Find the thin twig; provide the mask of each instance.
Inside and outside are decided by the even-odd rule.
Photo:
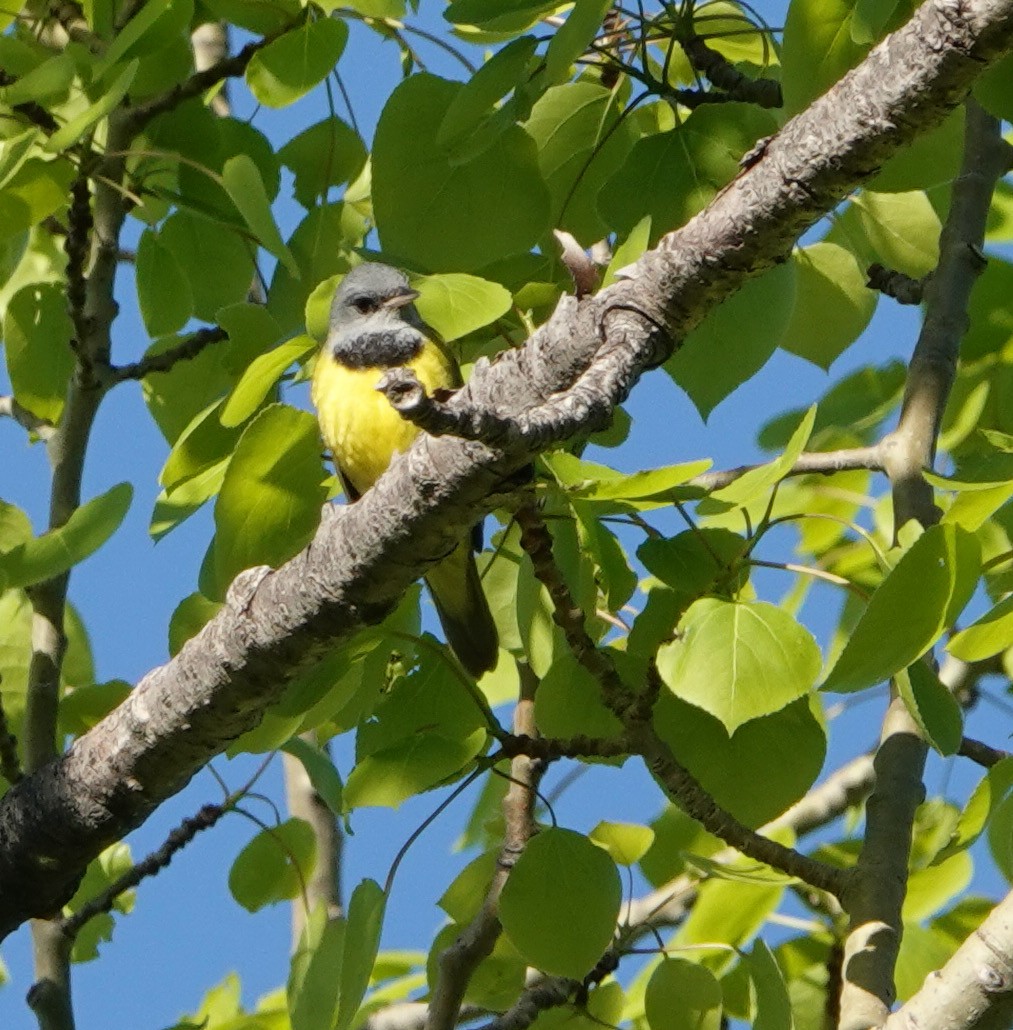
[[[202,328],[175,346],[159,353],[149,355],[137,362],[121,366],[112,366],[109,371],[113,381],[140,380],[151,374],[168,372],[180,362],[193,359],[211,345],[228,339],[228,333],[219,326]]]
[[[12,419],[29,432],[35,434],[44,441],[50,437],[55,430],[53,424],[44,419],[40,418],[25,408],[12,395],[0,395],[0,417],[8,417]]]

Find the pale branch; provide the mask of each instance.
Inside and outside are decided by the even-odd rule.
[[[312,872],[306,877],[305,890],[293,899],[291,907],[291,922],[293,950],[298,947],[310,914],[322,904],[330,920],[343,915],[341,884],[341,862],[344,843],[342,829],[336,816],[315,788],[302,762],[294,755],[284,752],[282,756],[287,807],[290,816],[304,820],[311,827],[315,844],[315,857]],[[319,747],[315,731],[307,731],[299,737],[314,748]],[[330,758],[330,746],[325,742],[322,749]]]
[[[200,96],[208,90],[229,78],[241,77],[255,54],[305,21],[308,12],[304,9],[294,19],[259,39],[249,42],[234,55],[224,57],[208,67],[196,71],[184,81],[175,85],[165,92],[127,110],[123,122],[123,130],[129,140],[134,138],[153,119],[161,114],[174,109],[187,100]]]
[[[1013,894],[1009,894],[997,905],[978,928],[971,933],[942,968],[926,977],[921,989],[885,1019],[884,1030],[916,1030],[921,1027],[944,1027],[948,1030],[1006,1030],[1013,1021]]]
[[[25,408],[12,395],[0,395],[0,417],[8,417],[12,419],[28,432],[35,434],[44,441],[55,432],[53,425],[45,419],[40,418]]]
[[[921,472],[933,465],[939,429],[956,372],[960,344],[968,325],[968,312],[971,290],[986,264],[982,251],[986,221],[997,181],[1004,173],[1005,158],[998,120],[987,114],[970,98],[966,104],[963,162],[953,186],[949,212],[940,236],[940,258],[925,290],[925,317],[908,370],[900,418],[896,430],[882,440],[886,469],[892,484],[896,529],[914,517],[925,526],[939,520],[931,489]]]
[[[985,224],[996,182],[1002,174],[998,123],[969,98],[966,104],[964,151],[960,173],[953,185],[949,212],[940,237],[940,260],[926,288],[924,321],[909,367],[898,428],[880,441],[892,489],[896,531],[912,518],[927,526],[937,522],[940,514],[922,470],[933,463],[940,424],[955,374],[961,339],[967,327],[970,292],[983,266],[981,255]],[[915,813],[924,796],[923,775],[928,749],[917,724],[901,698],[894,691],[875,761],[876,787],[867,803],[864,841],[847,895],[842,900],[849,917],[840,1001],[840,1029],[882,1026],[895,1002],[895,969],[903,927],[902,915]]]
[[[883,725],[881,740],[874,762],[875,787],[866,804],[866,826],[862,848],[848,888],[841,900],[850,920],[844,953],[843,982],[840,999],[841,1030],[882,1026],[895,999],[894,970],[903,928],[901,910],[906,890],[915,811],[924,799],[923,770],[928,749],[902,699],[894,695]]]
[[[203,352],[209,346],[228,339],[228,333],[219,326],[201,328],[184,339],[178,344],[158,353],[149,354],[137,362],[119,366],[109,366],[108,373],[113,383],[128,380],[140,380],[152,374],[169,372],[180,362],[193,359]]]
[[[154,876],[171,863],[173,857],[193,840],[199,832],[213,827],[229,809],[230,805],[209,804],[202,807],[195,816],[188,817],[169,833],[164,843],[156,850],[137,863],[100,893],[83,904],[78,911],[61,919],[58,924],[63,933],[68,939],[73,940],[87,922],[97,915],[111,911],[117,899],[127,891],[136,887],[143,879]]]
[[[881,264],[875,263],[868,267],[866,286],[892,298],[902,305],[917,305],[922,302],[926,286],[930,276],[926,276],[920,279],[915,279],[901,272],[887,268]]]
[[[195,29],[191,35],[191,44],[194,55],[194,70],[199,73],[204,72],[228,58],[229,43],[227,22],[206,22]],[[221,86],[210,102],[211,111],[221,118],[231,115],[231,105],[228,97],[227,80],[222,80]]]
[[[467,441],[421,435],[364,497],[348,509],[327,514],[309,547],[277,570],[248,570],[233,584],[227,605],[170,662],[148,673],[119,707],[54,761],[0,798],[0,937],[34,914],[52,912],[67,899],[87,861],[139,823],[229,742],[254,725],[293,677],[366,625],[380,620],[413,581],[454,547],[479,517],[500,503],[502,481],[530,462],[536,449],[526,444],[495,450]],[[747,280],[786,257],[794,240],[917,135],[939,124],[969,90],[975,76],[1013,45],[1013,0],[927,0],[904,26],[873,49],[865,60],[754,153],[748,166],[700,213],[640,259],[625,279],[586,299],[563,298],[553,316],[524,345],[475,370],[461,397],[512,419],[570,388],[592,364],[607,373],[616,363],[632,372],[615,378],[619,403],[645,369]],[[116,235],[106,232],[102,181],[94,195],[99,252],[88,281],[98,302],[107,259],[116,265]],[[108,145],[111,155],[127,149],[114,112]],[[114,182],[123,174],[114,157],[106,158]]]
[[[106,388],[95,379],[95,367],[107,364],[111,346],[111,326],[119,309],[113,293],[118,262],[118,241],[128,205],[116,186],[125,172],[122,159],[108,161],[109,178],[97,181],[93,197],[88,182],[79,177],[73,191],[67,242],[72,281],[67,284],[75,333],[75,365],[69,380],[60,422],[46,444],[52,472],[48,526],[52,529],[63,526],[80,505],[83,471],[91,430]],[[64,625],[69,576],[68,572],[32,586],[28,592],[33,614],[23,733],[23,755],[27,776],[13,790],[30,783],[34,774],[52,768],[57,757],[57,725],[61,672],[67,642]],[[70,991],[69,953],[64,936],[52,917],[68,899],[84,869],[83,865],[69,874],[59,898],[47,898],[30,913],[38,918],[32,924],[35,983],[30,1002],[42,1026],[73,1027]],[[118,150],[125,144],[114,111],[109,120],[107,146]],[[45,849],[30,858],[38,876],[46,877]]]
[[[538,785],[547,767],[545,760],[520,753],[511,758],[510,785],[502,803],[504,835],[495,870],[481,907],[469,924],[439,956],[437,977],[431,993],[426,1026],[427,1030],[451,1030],[459,1020],[466,990],[479,964],[491,954],[502,931],[498,915],[499,897],[513,867],[536,830],[534,814]],[[513,730],[516,737],[535,738],[537,733],[534,717],[534,704],[538,681],[530,667],[523,663],[519,668],[521,689],[513,720]]]
[[[569,232],[557,229],[552,232],[561,248],[561,261],[569,272],[574,285],[574,295],[579,298],[595,292],[599,284],[599,269],[592,258]]]
[[[811,474],[830,475],[839,472],[856,470],[883,471],[883,459],[878,445],[865,447],[849,448],[826,452],[808,452],[801,454],[786,475],[790,477]],[[729,485],[746,473],[762,466],[758,464],[740,466],[732,469],[705,473],[690,480],[689,485],[708,491],[716,490]]]

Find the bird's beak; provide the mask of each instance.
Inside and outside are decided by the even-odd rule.
[[[413,289],[401,294],[387,299],[383,301],[383,306],[387,308],[393,308],[395,309],[403,307],[411,303],[420,296],[419,292]]]

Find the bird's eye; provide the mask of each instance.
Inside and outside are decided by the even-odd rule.
[[[360,296],[352,300],[352,304],[355,309],[362,314],[367,314],[375,310],[375,304],[369,297]]]

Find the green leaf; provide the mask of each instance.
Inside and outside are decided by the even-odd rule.
[[[911,143],[893,156],[870,183],[869,188],[876,192],[899,192],[946,186],[958,176],[964,145],[964,110],[958,107],[941,125],[928,132],[921,134]]]
[[[271,0],[270,4],[261,0],[205,0],[206,5],[218,19],[238,26],[252,32],[264,35],[281,30],[292,23],[301,13],[303,9],[298,0]]]
[[[681,347],[665,364],[666,371],[685,390],[705,420],[718,404],[762,368],[781,342],[789,325],[795,301],[795,265],[784,263],[749,281],[736,293],[708,314],[700,325],[688,335]],[[745,324],[749,326],[748,334],[740,331]]]
[[[1013,595],[1005,598],[974,623],[954,635],[947,644],[947,650],[956,657],[967,662],[979,661],[1000,653],[1013,645]]]
[[[617,280],[620,271],[635,263],[648,249],[650,242],[652,221],[650,215],[645,215],[631,228],[623,241],[614,250],[611,259],[602,279],[602,290]]]
[[[321,482],[319,432],[316,420],[311,414],[281,404],[267,407],[250,422],[239,441],[225,475],[215,508],[216,538],[214,552],[215,573],[219,584],[228,584],[242,570],[261,563],[277,567],[304,547],[316,530],[326,492]]]
[[[658,668],[664,682],[675,695],[711,713],[721,721],[730,734],[750,720],[776,712],[812,689],[821,668],[821,655],[813,637],[791,615],[766,602],[730,602],[714,598],[704,598],[693,603],[681,621],[678,638],[658,651]]]
[[[924,192],[876,193],[865,190],[853,200],[861,225],[880,262],[886,266],[918,279],[934,270],[939,260],[939,236],[941,227],[938,215]]]
[[[984,108],[994,115],[1008,121],[1013,119],[1013,55],[1008,55],[986,69],[976,80],[973,92],[975,97]]]
[[[378,951],[387,898],[381,887],[373,880],[365,879],[356,886],[349,901],[345,952],[340,974],[340,1000],[335,1030],[349,1030],[365,995]]]
[[[672,588],[674,608],[666,603],[663,608],[668,614],[668,625],[657,638],[656,644],[669,635],[681,613],[694,601],[708,593],[717,594],[731,598],[740,587],[748,569],[744,568],[743,574],[729,575],[739,565],[748,542],[741,536],[726,529],[705,528],[700,530],[686,530],[669,539],[649,538],[638,548],[637,555],[650,573]],[[632,650],[634,631],[629,645]],[[652,603],[649,595],[648,606]]]
[[[538,170],[534,142],[519,126],[511,125],[482,154],[458,164],[435,140],[449,107],[463,86],[426,74],[415,74],[403,82],[393,91],[380,117],[375,136],[372,179],[374,211],[384,250],[424,270],[467,271],[478,269],[496,259],[528,251],[549,226],[549,199]],[[488,183],[497,183],[495,201],[490,203]]]
[[[602,821],[588,834],[591,840],[606,850],[618,865],[631,866],[639,862],[651,847],[655,838],[654,832],[650,827],[637,824]]]
[[[681,958],[665,957],[654,970],[646,987],[644,1002],[646,1019],[650,1030],[720,1030],[722,1015],[722,990],[714,974],[703,965]]]
[[[929,742],[944,756],[955,755],[960,745],[963,734],[963,714],[958,702],[932,669],[926,663],[918,661],[896,675],[901,696]]]
[[[867,45],[876,42],[883,33],[900,0],[856,0],[850,28],[851,36],[854,42],[861,45]]]
[[[71,54],[63,53],[50,58],[8,85],[0,87],[0,104],[9,107],[31,101],[39,102],[52,100],[67,92],[76,74],[76,69]]]
[[[62,412],[68,383],[74,366],[74,358],[70,343],[74,332],[67,311],[65,287],[54,283],[35,283],[20,289],[11,299],[3,316],[3,338],[8,371],[16,400],[25,408],[37,416],[54,423],[58,421]]]
[[[710,468],[712,462],[708,459],[626,474],[620,473],[606,466],[580,459],[565,452],[558,452],[542,458],[560,485],[573,497],[583,502],[640,501],[655,499],[690,499],[701,495],[697,487],[682,492],[676,489]]]
[[[92,554],[109,539],[122,522],[130,505],[133,491],[130,483],[121,483],[77,508],[63,526],[20,544],[0,555],[0,574],[5,578],[7,588],[24,587],[50,579],[66,572]]]
[[[702,883],[696,903],[687,918],[671,940],[670,946],[678,948],[699,944],[706,945],[701,963],[719,975],[732,963],[733,957],[728,951],[715,949],[714,944],[722,943],[740,949],[754,937],[777,907],[785,891],[785,884],[750,884],[724,879],[715,879]]]
[[[153,337],[175,332],[183,327],[193,314],[194,303],[189,281],[171,249],[165,246],[153,230],[148,229],[141,236],[136,255],[136,279],[139,305],[147,332]]]
[[[435,144],[441,148],[452,148],[477,129],[483,120],[494,111],[496,103],[508,93],[522,84],[527,75],[529,63],[539,42],[534,36],[524,36],[509,43],[493,54],[470,78],[448,106],[435,137]]]
[[[751,951],[744,959],[756,992],[756,1014],[751,1030],[794,1030],[791,1002],[781,969],[766,943],[761,939],[756,939]]]
[[[343,813],[342,796],[343,787],[340,776],[330,756],[320,748],[314,746],[300,737],[296,737],[286,742],[282,749],[300,761],[305,770],[314,790],[337,818]]]
[[[67,205],[70,183],[74,175],[73,166],[66,159],[48,160],[33,157],[23,163],[4,184],[0,197],[0,241],[37,225],[49,216]]]
[[[94,727],[129,696],[132,688],[130,684],[122,680],[114,680],[103,683],[91,683],[75,687],[60,698],[58,717],[59,733],[75,736],[79,736]]]
[[[781,71],[785,113],[792,116],[806,107],[863,59],[868,50],[868,45],[856,43],[852,35],[852,20],[856,0],[794,0],[788,7],[781,54]]]
[[[241,425],[257,410],[283,374],[291,365],[308,357],[317,347],[317,342],[304,334],[280,345],[254,359],[244,372],[226,402],[220,416],[221,425],[229,427]]]
[[[572,10],[561,27],[557,29],[551,39],[545,55],[545,74],[549,83],[556,84],[564,81],[570,76],[573,64],[587,49],[601,27],[604,16],[612,6],[612,0],[576,0]]]
[[[331,1030],[337,1007],[346,933],[346,920],[328,918],[326,905],[320,903],[309,915],[298,945],[292,957],[287,989],[287,998],[292,1030]]]
[[[137,55],[167,48],[171,37],[189,27],[194,11],[193,0],[148,0],[140,10],[122,26],[118,26],[109,47],[103,54],[99,66],[102,74],[129,53]]]
[[[244,847],[233,863],[229,875],[229,888],[236,901],[251,913],[268,905],[297,897],[311,875],[316,856],[316,840],[311,826],[303,819],[291,818],[280,824],[261,831]]]
[[[595,578],[605,604],[610,612],[618,612],[629,600],[637,586],[638,578],[628,562],[625,551],[616,537],[588,506],[575,502],[573,507],[580,546],[592,560],[596,568]]]
[[[499,914],[504,930],[528,964],[551,974],[580,979],[594,966],[612,941],[621,904],[621,883],[615,864],[607,853],[580,834],[570,830],[554,828],[545,830],[530,840],[513,869],[500,897]]]
[[[447,341],[456,340],[495,321],[509,311],[512,303],[510,292],[502,285],[475,276],[457,273],[421,277],[412,283],[420,293],[417,308],[424,321],[430,325]]]
[[[750,827],[757,827],[778,816],[806,793],[821,772],[826,752],[826,733],[810,708],[809,698],[799,699],[778,712],[746,723],[730,736],[720,721],[706,712],[663,690],[655,710],[655,723],[658,731],[681,761],[720,805]],[[791,755],[791,761],[771,762],[770,755]]]
[[[79,114],[69,120],[45,142],[43,149],[51,153],[63,151],[78,141],[93,125],[110,114],[120,103],[128,91],[137,71],[139,63],[136,57],[121,71],[107,91],[93,101]]]
[[[348,779],[345,792],[346,805],[350,808],[374,805],[397,807],[406,799],[462,772],[485,745],[486,734],[484,720],[473,699],[445,661],[426,653],[418,670],[399,681],[378,706],[373,719],[360,725],[356,740],[357,763]]]
[[[953,524],[941,524],[927,529],[902,557],[876,590],[849,638],[839,658],[822,686],[824,690],[847,692],[861,690],[890,678],[925,654],[954,621],[973,593],[980,568],[980,552],[975,536]]]
[[[866,275],[853,254],[835,243],[819,242],[793,251],[793,260],[796,270],[795,304],[780,346],[826,370],[864,331],[876,308],[877,294],[866,286]]]
[[[177,606],[170,617],[168,633],[169,654],[173,656],[178,653],[187,640],[196,635],[223,607],[221,603],[208,599],[198,592],[186,596]]]
[[[728,485],[712,492],[703,506],[707,511],[726,510],[726,506],[744,506],[764,495],[788,475],[807,445],[812,434],[818,408],[813,404],[802,417],[780,456],[772,461],[747,472]]]
[[[475,26],[494,32],[517,32],[525,30],[538,21],[545,14],[561,6],[559,0],[452,0],[444,13],[445,20],[458,25]]]
[[[258,101],[271,108],[285,108],[304,95],[327,76],[333,69],[341,55],[347,40],[348,30],[344,21],[332,18],[322,18],[306,23],[286,33],[253,55],[245,74],[248,86]]]
[[[224,186],[252,232],[264,248],[283,263],[295,277],[301,273],[294,257],[282,240],[272,213],[269,200],[257,167],[247,155],[238,155],[225,162],[223,173]]]
[[[1013,787],[1013,756],[1001,760],[989,770],[975,788],[959,816],[956,827],[950,840],[932,860],[932,867],[947,861],[953,855],[966,850],[978,840],[997,808],[1008,798]]]
[[[295,277],[281,264],[277,265],[268,293],[268,309],[285,334],[303,331],[306,314],[307,300],[318,285],[328,278],[348,271],[351,266],[351,248],[359,245],[365,236],[366,224],[361,214],[346,202],[318,206],[309,211],[287,243],[299,265],[300,277]]]
[[[622,725],[614,714],[603,703],[599,685],[577,661],[568,649],[560,652],[544,674],[535,697],[535,721],[543,736],[563,739],[583,735],[593,738],[616,739],[622,732]]]
[[[1008,797],[1000,803],[992,814],[988,827],[988,842],[992,857],[1001,873],[1009,882],[1013,882],[1013,801]]]
[[[684,224],[707,205],[721,188],[740,173],[740,158],[761,138],[774,133],[778,127],[771,114],[746,103],[699,106],[680,126],[665,132],[648,134],[635,143],[616,172],[604,185],[597,199],[599,213],[611,229],[623,235],[629,233],[647,215],[651,217],[651,237],[654,242],[663,234]],[[742,333],[734,338],[741,343]]]
[[[367,154],[361,139],[355,131],[339,118],[332,117],[316,123],[294,137],[278,151],[278,159],[294,173],[294,195],[297,201],[309,210],[321,199],[325,198],[330,188],[355,179],[366,162]]]
[[[185,211],[176,211],[167,219],[159,234],[160,242],[170,250],[189,279],[194,306],[194,314],[200,319],[212,322],[221,308],[244,300],[255,273],[250,244],[237,232]]]

